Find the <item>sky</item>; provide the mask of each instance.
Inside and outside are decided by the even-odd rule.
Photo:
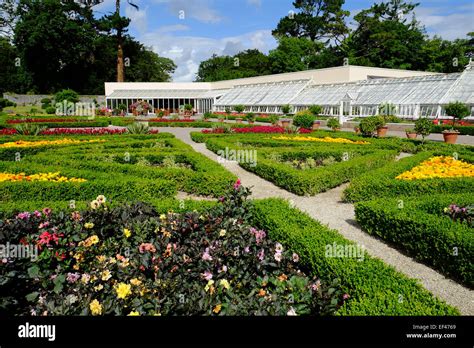
[[[178,65],[172,80],[176,82],[194,81],[201,61],[210,58],[212,54],[225,55],[233,55],[243,50],[256,48],[265,53],[276,47],[277,43],[271,34],[281,18],[287,15],[293,9],[292,0],[133,0],[139,7],[139,11],[127,4],[127,0],[122,0],[122,14],[130,18],[131,22],[129,33],[139,41],[161,56],[171,58]],[[474,0],[416,0],[420,5],[416,10],[416,17],[425,27],[429,36],[438,35],[446,39],[464,38],[467,32],[474,31]],[[380,2],[380,0],[346,0],[344,9],[351,11],[350,26],[355,25],[351,17],[362,9],[368,8],[375,2]],[[114,11],[116,0],[107,0],[94,7],[97,17]]]

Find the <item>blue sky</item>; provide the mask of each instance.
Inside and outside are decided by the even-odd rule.
[[[128,5],[126,0],[122,0],[122,14],[131,18],[130,34],[162,56],[168,57],[174,60],[178,67],[173,77],[174,81],[193,81],[200,62],[210,57],[213,53],[232,55],[242,50],[256,48],[266,53],[277,46],[271,33],[280,19],[293,9],[292,0],[133,0],[140,7],[139,11]],[[474,31],[474,0],[417,0],[420,4],[416,11],[417,18],[426,28],[429,35],[437,34],[447,39],[464,37],[467,32]],[[362,9],[370,7],[374,0],[346,0],[344,8],[354,14]],[[114,11],[115,0],[105,0],[103,4],[99,5],[94,8],[98,15]]]

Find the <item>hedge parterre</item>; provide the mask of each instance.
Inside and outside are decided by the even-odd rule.
[[[474,240],[473,227],[466,222],[454,220],[444,212],[454,205],[468,205],[473,203],[473,194],[465,193],[463,194],[441,194],[418,196],[414,197],[406,196],[383,198],[357,203],[355,209],[356,217],[359,224],[369,233],[380,237],[406,252],[422,262],[424,262],[445,274],[459,280],[470,287],[474,287],[474,267],[472,261],[474,257]]]

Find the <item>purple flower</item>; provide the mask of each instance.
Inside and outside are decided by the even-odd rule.
[[[47,221],[43,223],[42,222],[39,226],[39,229],[41,229],[45,228],[49,226],[49,222]]]
[[[343,295],[343,300],[348,300],[346,299],[350,298],[350,295],[346,293],[346,294]]]
[[[247,245],[244,249],[245,254],[246,253],[249,253],[250,251],[249,245],[248,247]]]
[[[213,277],[212,273],[208,271],[205,271],[205,272],[200,275],[204,278],[204,279],[208,281],[212,279]]]
[[[234,185],[234,189],[237,190],[240,188],[241,184],[241,180],[239,178]]]
[[[210,254],[209,253],[209,248],[206,248],[203,254],[202,259],[207,261],[211,261],[213,260]]]
[[[317,280],[313,285],[312,283],[311,288],[314,292],[315,291],[319,290],[321,284],[320,280]]]
[[[42,210],[45,215],[48,216],[51,214],[51,209],[49,208],[45,208]]]
[[[68,273],[67,276],[67,281],[70,283],[74,283],[82,276],[78,273]]]
[[[219,199],[220,202],[224,202],[225,198],[226,197],[221,196]]]
[[[293,262],[297,263],[298,261],[299,263],[299,255],[297,253],[293,253],[292,256]]]
[[[262,249],[258,252],[257,256],[260,261],[263,261],[265,254],[264,249]]]
[[[218,271],[220,273],[227,272],[228,269],[227,266],[223,265],[225,266],[221,266],[223,267]]]
[[[40,212],[36,210],[36,212],[35,210],[33,214],[38,218],[42,217],[41,216],[41,213]]]

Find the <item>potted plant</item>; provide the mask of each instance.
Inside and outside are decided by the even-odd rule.
[[[150,109],[150,105],[146,102],[142,100],[140,100],[135,103],[131,105],[131,109],[134,116],[146,115],[145,114],[149,112],[147,111]]]
[[[407,138],[410,139],[416,139],[418,134],[417,133],[414,128],[409,128],[405,130]]]
[[[386,136],[388,131],[388,127],[386,125],[386,121],[384,117],[382,116],[377,116],[376,123],[376,127],[377,137],[381,138]]]
[[[320,128],[321,124],[321,122],[317,120],[313,121],[313,124],[312,129],[314,130],[318,130]]]
[[[341,126],[338,119],[336,118],[330,118],[327,123],[327,126],[333,130],[334,131],[339,131]]]
[[[425,139],[425,137],[430,135],[432,130],[432,121],[427,118],[419,118],[415,123],[415,129],[414,129],[417,135],[421,135],[422,137],[422,144],[424,143]]]
[[[246,120],[247,120],[249,124],[253,124],[255,121],[256,117],[254,113],[248,113],[246,116]]]
[[[355,126],[354,129],[354,131],[358,136],[361,132],[361,130],[359,126]]]
[[[470,115],[471,112],[468,106],[467,106],[461,102],[452,102],[445,106],[446,115],[453,117],[453,121],[452,128],[445,130],[442,132],[444,139],[445,143],[451,144],[455,144],[459,135],[459,131],[454,129],[456,119],[461,120],[466,117]]]
[[[210,117],[211,119],[212,114],[209,112],[205,112],[203,115],[203,119],[205,122],[209,121]]]
[[[192,104],[187,104],[185,105],[184,106],[184,118],[188,120],[191,119],[193,107]]]
[[[278,115],[274,115],[274,114],[270,116],[269,115],[269,120],[273,126],[277,126],[279,123],[280,119]]]

